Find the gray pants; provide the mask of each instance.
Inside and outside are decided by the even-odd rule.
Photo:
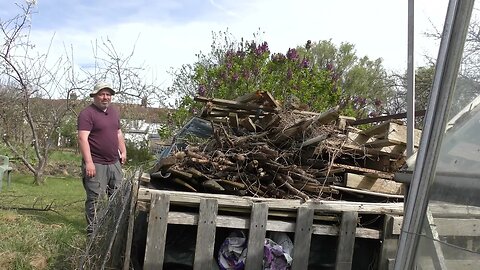
[[[100,164],[95,164],[96,175],[92,177],[86,176],[85,165],[82,161],[82,167],[83,183],[86,193],[85,209],[87,224],[87,234],[93,233],[93,229],[97,202],[102,199],[108,198],[122,183],[123,175],[120,162],[106,165]]]

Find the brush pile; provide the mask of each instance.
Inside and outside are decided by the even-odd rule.
[[[287,102],[282,106],[267,92],[258,91],[233,100],[211,99],[197,96],[195,100],[205,104],[200,116],[203,122],[208,121],[211,136],[205,139],[197,139],[182,146],[174,144],[168,156],[160,159],[147,176],[142,177],[144,184],[150,187],[186,191],[219,193],[272,198],[319,199],[344,199],[352,196],[357,198],[374,197],[384,200],[397,200],[403,198],[402,184],[393,181],[393,174],[405,163],[406,135],[406,127],[399,122],[391,120],[379,123],[363,131],[355,127],[356,119],[339,115],[338,108],[333,108],[323,113],[316,113],[304,110],[295,102]],[[416,130],[416,136],[420,137],[420,131]]]

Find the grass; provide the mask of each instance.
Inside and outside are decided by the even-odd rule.
[[[0,269],[13,269],[17,270],[38,269],[74,269],[76,264],[76,258],[81,252],[86,240],[85,228],[86,224],[84,216],[84,203],[85,193],[80,178],[74,177],[48,177],[45,183],[41,186],[33,185],[33,176],[18,175],[14,173],[10,187],[4,186],[0,194],[0,253]]]

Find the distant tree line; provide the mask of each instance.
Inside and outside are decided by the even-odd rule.
[[[142,75],[146,68],[131,65],[135,50],[127,54],[117,52],[113,43],[109,39],[92,42],[93,67],[79,69],[75,64],[73,53],[66,53],[57,59],[51,59],[48,53],[38,54],[29,38],[31,17],[35,8],[33,1],[19,6],[19,14],[11,19],[0,19],[0,29],[3,42],[0,47],[0,150],[16,157],[33,173],[36,183],[42,183],[48,159],[58,136],[68,137],[74,145],[76,113],[81,103],[71,101],[82,99],[89,100],[88,94],[93,84],[100,79],[110,81],[117,91],[116,102],[141,104],[147,106],[154,104],[171,108],[176,111],[165,116],[167,126],[158,131],[160,136],[168,138],[191,117],[200,111],[200,105],[192,101],[195,95],[230,99],[257,90],[269,91],[277,99],[285,104],[296,102],[306,110],[320,112],[339,105],[342,114],[360,118],[365,118],[404,112],[406,107],[406,74],[395,74],[384,67],[382,60],[357,55],[354,44],[346,42],[336,45],[330,40],[307,40],[301,46],[294,45],[285,52],[272,52],[267,41],[262,39],[260,30],[253,34],[253,38],[236,40],[228,31],[213,32],[211,52],[197,54],[197,60],[172,72],[173,83],[164,89],[154,82],[148,82]],[[469,86],[472,90],[454,100],[457,110],[467,101],[478,95],[480,40],[478,36],[479,22],[472,22],[466,46],[461,73],[461,84]],[[416,110],[426,109],[436,67],[432,59],[431,64],[416,68]],[[38,99],[63,100],[46,110],[36,103]],[[137,151],[137,155],[145,155],[144,151]],[[421,127],[422,123],[418,121],[416,126]],[[440,37],[434,33],[433,37]]]

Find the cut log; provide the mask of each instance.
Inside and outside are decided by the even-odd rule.
[[[175,169],[173,168],[169,168],[167,171],[178,177],[180,177],[185,179],[192,178],[192,174],[184,171]]]
[[[343,168],[347,171],[362,173],[364,175],[368,174],[368,176],[373,176],[378,178],[393,179],[394,174],[392,173],[388,173],[371,169],[342,164],[337,163],[333,163],[332,166],[334,168]]]
[[[174,156],[168,156],[168,157],[160,159],[156,164],[151,170],[151,171],[149,172],[154,173],[162,169],[167,169],[172,166],[176,164],[177,160],[178,159]]]

